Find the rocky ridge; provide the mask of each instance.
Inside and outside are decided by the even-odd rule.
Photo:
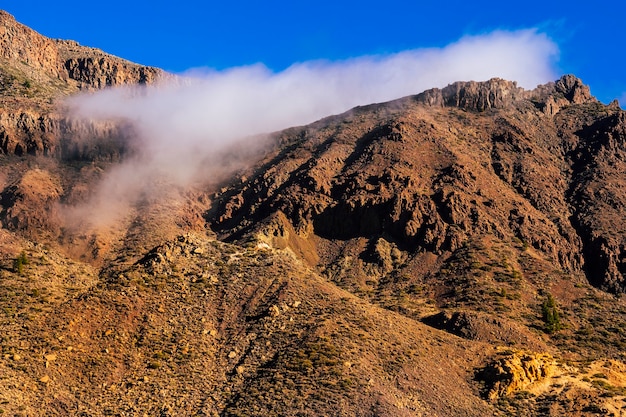
[[[79,89],[89,89],[126,84],[149,84],[164,76],[164,71],[153,67],[145,67],[105,53],[98,49],[81,46],[76,41],[58,40],[50,39],[17,22],[14,17],[4,11],[0,11],[0,57],[11,62],[20,62],[53,78],[68,82],[72,81],[76,82],[72,87]],[[41,74],[39,78],[45,78]]]
[[[283,212],[294,231],[292,239],[310,240],[309,259],[319,259],[314,236],[327,240],[367,239],[372,243],[382,238],[411,253],[426,251],[438,254],[455,252],[475,236],[489,234],[502,239],[518,239],[551,257],[566,271],[577,272],[593,270],[596,284],[619,292],[624,278],[621,263],[620,235],[612,245],[593,241],[591,228],[600,227],[597,233],[603,236],[614,235],[607,223],[622,221],[619,198],[579,198],[573,194],[588,179],[612,175],[615,180],[623,155],[623,111],[601,105],[589,93],[589,89],[573,76],[566,77],[532,91],[523,91],[511,82],[495,79],[485,83],[458,83],[397,101],[387,107],[377,105],[360,108],[301,129],[284,132],[278,140],[294,150],[278,160],[274,154],[267,157],[275,163],[245,176],[248,180],[223,194],[209,216],[219,213],[213,225],[226,236],[240,236],[263,227],[263,220]],[[598,211],[601,205],[606,227],[576,220]],[[603,166],[581,163],[574,155],[582,153],[592,158],[596,152],[602,152]],[[579,126],[580,113],[599,115],[594,127]],[[586,133],[598,130],[598,124],[603,124],[604,142]],[[590,251],[610,251],[609,246],[616,251],[589,257]],[[603,181],[601,186],[606,193],[611,184]],[[596,261],[598,257],[606,260],[602,266]]]
[[[67,79],[67,74],[64,75],[63,66],[56,43],[52,40],[41,35],[29,28],[15,21],[14,17],[4,11],[0,11],[0,57],[10,61],[18,61],[30,66],[41,70],[46,74],[54,78]]]
[[[100,123],[73,120],[55,105],[59,98],[73,93],[129,84],[150,85],[173,77],[160,69],[138,65],[95,49],[83,46],[74,41],[50,39],[17,22],[10,14],[0,11],[0,119],[0,152],[10,155],[40,155],[67,158],[111,158],[106,150],[95,156],[95,142],[113,142],[119,148],[120,131],[118,127]],[[119,149],[112,149],[109,144],[110,152],[120,154]]]

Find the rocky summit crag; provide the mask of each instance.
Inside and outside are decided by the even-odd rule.
[[[6,12],[0,10],[0,151],[6,154],[54,155],[61,158],[69,152],[75,152],[74,145],[66,142],[66,132],[71,131],[75,141],[97,137],[101,139],[115,137],[120,134],[107,126],[86,125],[67,119],[55,105],[57,99],[76,92],[126,84],[152,84],[169,76],[160,69],[138,65],[105,53],[97,49],[82,46],[73,41],[53,40],[45,37],[18,22]],[[85,151],[90,152],[87,145]]]
[[[626,300],[626,217],[626,113],[615,104],[600,104],[580,80],[570,75],[528,91],[507,80],[459,82],[387,103],[362,106],[308,125],[270,134],[260,152],[245,155],[247,164],[218,178],[198,178],[194,185],[159,198],[147,196],[136,200],[116,222],[99,228],[68,225],[66,209],[87,200],[104,175],[128,157],[128,127],[115,123],[77,121],[66,117],[60,99],[81,91],[134,83],[153,84],[172,76],[68,41],[50,40],[0,13],[0,414],[13,416],[196,415],[227,416],[486,416],[619,416],[626,404]]]

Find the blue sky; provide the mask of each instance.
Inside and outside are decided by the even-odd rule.
[[[624,42],[626,31],[626,1],[616,0],[585,4],[561,1],[527,1],[514,6],[502,1],[375,1],[343,2],[320,0],[245,2],[203,1],[165,2],[158,1],[56,2],[9,0],[0,5],[19,21],[49,37],[71,39],[145,65],[152,65],[176,72],[198,67],[222,70],[233,67],[262,63],[273,71],[281,71],[295,63],[321,59],[333,61],[368,55],[397,53],[405,50],[446,46],[467,35],[482,35],[497,30],[515,30],[533,28],[546,35],[559,47],[559,57],[553,64],[556,74],[573,73],[590,86],[593,94],[605,103],[617,97],[623,107],[626,101],[626,48]]]

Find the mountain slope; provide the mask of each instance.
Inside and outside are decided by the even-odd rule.
[[[62,303],[43,299],[34,302],[25,316],[18,310],[20,324],[29,331],[17,331],[18,337],[4,341],[3,352],[14,352],[0,364],[3,375],[11,381],[2,392],[11,412],[17,404],[29,404],[23,411],[30,415],[45,409],[47,415],[77,414],[106,415],[108,409],[120,413],[160,415],[416,415],[486,415],[494,410],[479,398],[477,386],[471,385],[471,370],[490,347],[443,334],[394,313],[371,306],[313,274],[289,256],[269,250],[246,249],[188,235],[160,245],[132,266],[125,266],[100,275],[100,282]],[[41,316],[32,310],[39,304],[55,313]],[[59,265],[49,262],[56,275],[64,272]],[[28,256],[37,264],[35,248]],[[26,267],[27,274],[32,274],[33,266]]]
[[[624,113],[617,107],[608,107],[597,102],[579,80],[568,75],[557,82],[526,93],[508,81],[492,80],[486,83],[457,83],[441,91],[435,90],[387,104],[370,106],[280,134],[281,145],[258,170],[245,173],[246,180],[226,191],[208,217],[225,237],[257,232],[263,219],[284,215],[295,232],[292,237],[309,248],[307,255],[314,264],[321,257],[326,265],[338,253],[325,253],[324,242],[366,240],[371,248],[379,238],[385,239],[410,255],[424,251],[439,255],[455,251],[474,238],[487,235],[503,240],[517,239],[555,261],[565,273],[588,272],[591,283],[613,291],[623,291],[624,267],[622,263],[624,240],[617,226],[623,222],[619,172],[624,159]],[[583,196],[594,186],[594,196]],[[598,242],[601,235],[611,243]],[[365,259],[364,251],[356,254]]]

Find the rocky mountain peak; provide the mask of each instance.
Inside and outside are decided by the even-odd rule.
[[[24,63],[37,69],[41,70],[50,75],[63,79],[67,78],[62,68],[62,64],[54,41],[41,35],[33,30],[16,21],[13,16],[6,12],[0,10],[0,57],[13,61]]]
[[[525,93],[524,89],[518,87],[516,82],[504,80],[499,78],[493,78],[485,82],[477,82],[473,81],[465,82],[455,82],[442,89],[442,94],[444,105],[454,107],[466,108],[481,111],[491,108],[503,108],[508,106],[513,102],[520,98],[524,97]]]
[[[425,91],[417,96],[417,101],[431,106],[446,107],[456,107],[469,110],[482,111],[490,109],[503,109],[509,107],[522,100],[533,100],[547,113],[551,115],[555,114],[562,108],[568,105],[597,101],[591,94],[589,88],[578,78],[573,75],[564,75],[559,80],[539,86],[533,90],[526,90],[518,86],[516,82],[497,78],[493,78],[487,81],[480,82],[474,81],[462,81],[453,83],[441,89],[436,88]]]
[[[42,74],[33,73],[34,70],[57,79],[70,83],[71,87],[82,89],[95,89],[124,84],[150,84],[165,76],[165,72],[156,68],[139,65],[103,52],[99,49],[82,46],[74,41],[53,40],[42,35],[16,21],[13,16],[4,11],[0,11],[0,57],[5,58],[11,67],[17,67],[23,72],[27,72],[30,77],[42,78]],[[25,64],[29,68],[22,68]]]
[[[596,101],[594,97],[591,95],[589,87],[584,84],[581,80],[573,75],[569,74],[561,77],[555,84],[555,89],[558,93],[562,93],[572,104],[582,104],[589,101]]]
[[[526,96],[526,92],[522,88],[518,87],[516,82],[504,80],[499,78],[493,78],[485,82],[467,81],[462,81],[453,83],[441,89],[437,88],[428,90],[416,96],[418,101],[431,106],[444,107],[456,107],[480,111],[484,111],[491,108],[503,108],[509,106],[515,101]]]

